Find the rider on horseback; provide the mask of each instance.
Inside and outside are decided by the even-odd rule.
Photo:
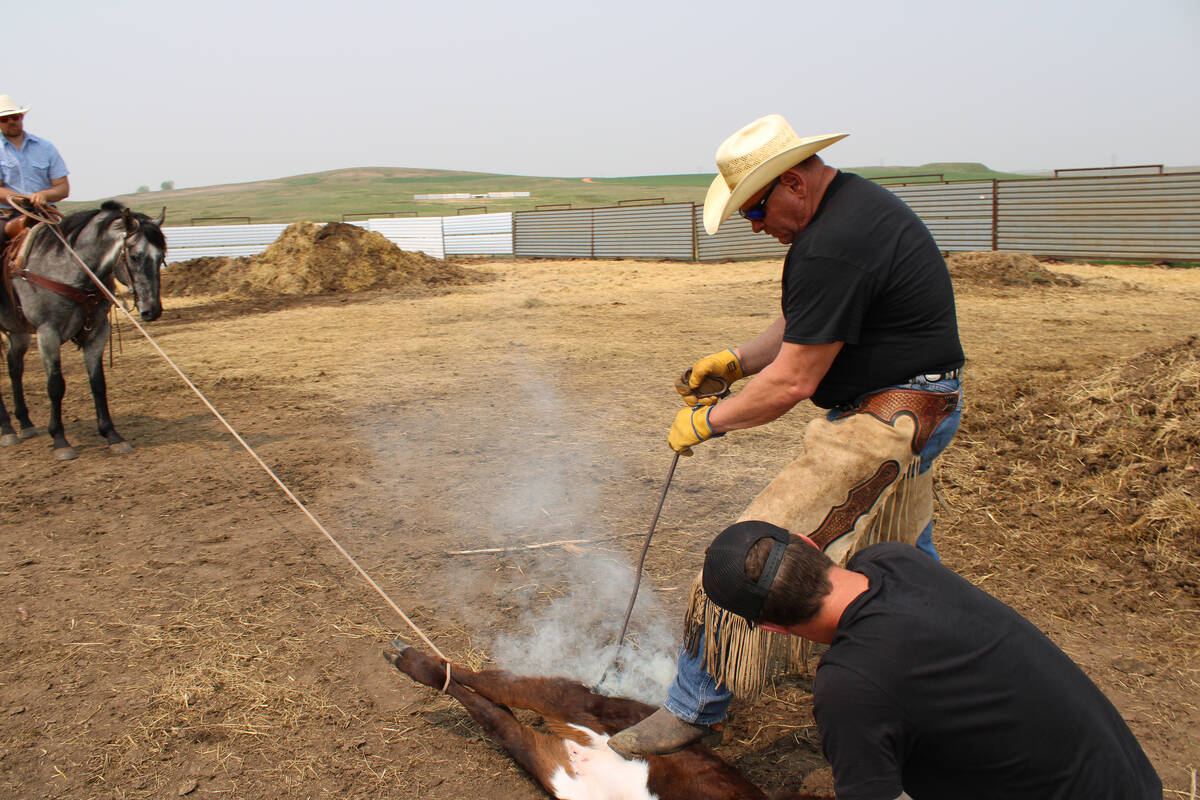
[[[24,131],[23,118],[29,107],[20,107],[9,95],[0,95],[0,131],[4,138],[2,154],[0,154],[0,201],[6,201],[9,195],[26,195],[35,207],[43,209],[67,197],[69,193],[68,171],[60,154],[50,141]],[[9,225],[18,226],[24,217],[16,212],[0,215],[0,253],[9,234],[14,234],[16,230],[7,230]]]

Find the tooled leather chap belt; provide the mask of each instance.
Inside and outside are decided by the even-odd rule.
[[[888,389],[868,396],[850,410],[851,414],[866,413],[892,426],[899,416],[908,415],[914,420],[915,426],[911,446],[914,454],[919,454],[938,425],[954,413],[958,405],[959,395],[955,392],[944,393],[909,389]]]

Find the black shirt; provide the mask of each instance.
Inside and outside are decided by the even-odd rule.
[[[904,789],[916,800],[1137,800],[1162,799],[1161,781],[1120,714],[1078,666],[1033,625],[1010,608],[908,544],[884,543],[864,548],[849,561],[848,568],[868,576],[869,588],[844,610],[833,643],[820,660],[814,684],[814,711],[840,800],[894,800]]]
[[[899,383],[919,374],[949,371],[963,365],[964,358],[959,339],[951,278],[939,248],[919,217],[892,192],[856,175],[839,172],[830,184],[811,222],[795,238],[786,259],[782,282],[782,304],[786,325],[783,341],[799,344],[845,343],[811,399],[815,405],[828,408],[851,401],[865,393]]]

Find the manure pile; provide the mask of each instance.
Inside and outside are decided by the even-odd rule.
[[[1073,277],[1052,272],[1034,257],[1026,253],[998,252],[962,252],[950,254],[945,260],[955,284],[968,283],[975,285],[1027,287],[1034,286],[1079,286],[1079,280]]]
[[[233,258],[209,257],[171,263],[162,273],[162,293],[167,296],[222,295],[237,297],[298,296],[424,286],[462,285],[492,280],[491,274],[462,267],[422,253],[402,250],[381,234],[343,223],[298,222],[287,227],[275,242],[259,255]]]
[[[1067,513],[1059,518],[1063,535],[1069,528],[1114,554],[1139,554],[1157,577],[1194,598],[1200,597],[1200,410],[1200,337],[1192,336],[1176,344],[1140,354],[1115,365],[1092,379],[1067,387],[1051,385],[1017,387],[1018,397],[983,411],[975,430],[993,440],[994,451],[1016,466],[1006,477],[1014,496],[1040,499],[1028,502],[1034,516],[1042,516],[1051,506]]]

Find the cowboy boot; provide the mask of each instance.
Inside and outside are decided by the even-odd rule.
[[[720,744],[723,734],[724,723],[709,725],[689,723],[678,718],[664,708],[660,708],[636,724],[617,733],[609,739],[608,744],[616,752],[626,758],[642,757],[653,755],[665,755],[676,752],[696,743],[712,746]]]

